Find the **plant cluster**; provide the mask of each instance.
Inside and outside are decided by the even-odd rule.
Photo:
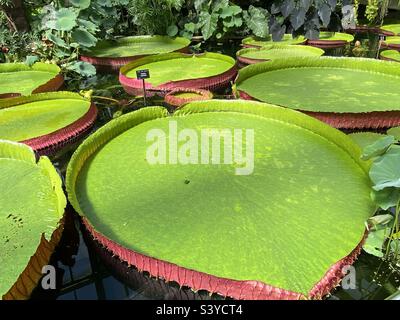
[[[372,144],[364,148],[363,152],[362,159],[367,161],[371,161],[371,165],[369,175],[373,184],[371,196],[377,205],[381,210],[378,214],[369,219],[369,227],[370,231],[364,250],[371,254],[380,257],[390,258],[396,264],[400,264],[400,226],[399,222],[400,208],[400,174],[399,165],[400,157],[399,134],[397,129],[392,129],[391,135],[384,136]]]

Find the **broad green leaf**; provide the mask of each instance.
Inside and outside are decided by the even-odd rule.
[[[390,188],[386,188],[382,190],[377,191],[372,189],[371,194],[372,200],[381,208],[385,210],[386,210],[397,205],[397,204],[400,200],[400,189],[392,187]]]
[[[385,135],[377,133],[371,132],[358,132],[356,133],[352,133],[348,135],[354,141],[363,149],[368,146],[372,145],[373,144],[377,141],[383,138]]]
[[[202,26],[201,29],[202,34],[205,40],[209,39],[215,32],[217,28],[218,19],[218,15],[216,14],[210,14],[207,12],[203,12],[200,16]]]
[[[0,100],[0,140],[22,141],[42,136],[53,132],[63,128],[71,124],[83,116],[89,109],[91,103],[87,100],[82,98],[79,94],[66,92],[58,92],[54,93],[38,94],[25,97],[21,97],[10,99],[4,99]]]
[[[390,214],[383,214],[381,215],[376,215],[368,219],[368,223],[369,222],[374,226],[382,225],[383,226],[389,224],[392,220],[393,222],[393,216]]]
[[[188,39],[182,38],[173,38],[162,36],[136,36],[132,37],[126,37],[120,38],[114,41],[100,41],[97,45],[86,52],[90,56],[115,58],[120,57],[126,57],[164,53],[167,53],[179,50],[189,46],[190,42]]]
[[[72,32],[72,39],[76,42],[85,47],[91,47],[95,46],[97,42],[97,38],[94,36],[89,32],[83,29],[77,29]]]
[[[55,22],[54,26],[56,30],[63,31],[70,31],[77,25],[76,21],[77,17],[77,13],[73,10],[70,8],[63,8],[56,12],[55,18]]]
[[[68,70],[73,71],[83,76],[88,77],[96,75],[96,68],[91,64],[87,62],[79,61],[75,62],[73,62],[67,65],[66,68]]]
[[[243,16],[247,26],[255,36],[264,38],[268,36],[269,34],[269,29],[268,22],[269,14],[267,10],[262,8],[257,8],[251,5],[250,4],[248,11],[243,11]]]
[[[81,9],[86,9],[90,6],[91,2],[91,0],[70,0],[70,2],[72,5]]]
[[[66,201],[61,185],[61,180],[48,158],[42,157],[37,163],[33,151],[27,146],[0,139],[0,183],[2,192],[0,194],[0,236],[1,240],[0,245],[1,254],[0,259],[0,272],[1,276],[0,287],[0,299],[8,292],[28,265],[30,259],[38,249],[43,234],[48,241],[57,227],[64,212]],[[20,288],[24,288],[24,284],[19,282]],[[42,267],[39,262],[38,268]]]
[[[288,109],[255,102],[214,100],[188,104],[172,116],[162,107],[149,107],[119,117],[97,131],[81,144],[69,163],[66,181],[70,202],[79,213],[86,218],[96,231],[128,249],[187,268],[219,277],[240,280],[257,280],[274,286],[308,295],[311,289],[335,263],[350,254],[363,238],[366,221],[376,208],[370,198],[370,183],[365,164],[360,159],[360,149],[346,135],[308,116]],[[149,146],[156,141],[145,140],[151,130],[155,129],[166,134],[166,139],[173,144],[174,122],[178,131],[191,129],[198,138],[207,128],[240,130],[246,136],[245,129],[254,130],[254,173],[245,176],[235,175],[238,164],[151,164],[145,159]],[[193,148],[201,153],[201,143]],[[243,145],[246,150],[251,149],[251,144]]]
[[[26,57],[25,64],[31,67],[33,64],[39,61],[39,57],[35,55],[31,55]]]
[[[235,64],[235,60],[229,56],[213,53],[208,53],[198,56],[190,56],[179,53],[173,53],[147,57],[134,61],[120,69],[121,73],[131,78],[136,78],[136,71],[140,69],[150,69],[151,78],[148,80],[153,86],[157,86],[166,82],[184,80],[203,78],[215,76],[219,75],[233,68]]]
[[[393,136],[396,140],[400,140],[400,127],[392,127],[394,128],[390,128],[387,132],[387,134]]]
[[[377,257],[384,257],[383,246],[386,239],[387,231],[386,229],[381,229],[383,230],[372,231],[368,234],[368,238],[363,246],[364,251],[368,253]]]
[[[258,100],[304,111],[346,113],[362,113],[378,111],[400,110],[400,92],[399,88],[400,76],[400,69],[397,64],[373,59],[326,57],[315,58],[311,57],[297,57],[278,60],[251,65],[240,70],[236,83],[237,89],[246,93]]]
[[[47,39],[54,43],[55,44],[59,47],[65,48],[69,48],[65,41],[61,38],[57,36],[50,32],[46,34]]]
[[[393,136],[389,135],[390,136],[385,136],[376,141],[372,144],[368,146],[367,146],[363,149],[363,153],[361,157],[361,159],[366,160],[379,156],[385,153],[392,144],[396,142],[395,138]]]
[[[172,25],[171,25],[167,28],[167,32],[168,36],[173,37],[177,35],[179,30],[178,31],[178,27],[174,24]]]
[[[61,70],[58,66],[54,65],[37,62],[31,67],[23,63],[4,63],[0,64],[0,94],[13,93],[19,93],[23,95],[28,95],[40,86],[45,84],[59,74]]]
[[[381,157],[379,161],[375,161],[372,165],[369,174],[371,179],[374,184],[373,189],[379,191],[385,188],[393,187],[400,188],[400,153],[395,153],[393,154],[387,154]]]
[[[273,44],[271,45],[267,45],[261,48],[248,48],[237,51],[237,57],[241,57],[260,60],[261,63],[263,59],[264,60],[270,60],[281,59],[284,55],[286,58],[291,57],[297,57],[312,56],[317,57],[323,55],[324,51],[321,49],[309,46],[297,45],[295,46],[291,45],[287,45]]]

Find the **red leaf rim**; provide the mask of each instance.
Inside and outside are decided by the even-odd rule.
[[[324,49],[335,48],[337,48],[345,46],[348,42],[344,40],[308,40],[307,42],[307,46],[308,45]]]
[[[180,285],[190,287],[193,291],[203,290],[239,300],[285,300],[314,299],[320,299],[326,295],[338,285],[345,274],[342,273],[342,268],[353,263],[357,258],[361,251],[367,235],[367,231],[365,231],[363,238],[357,246],[351,253],[334,264],[325,274],[322,279],[315,284],[306,297],[300,293],[272,286],[259,281],[251,280],[235,280],[217,277],[212,275],[178,266],[178,265],[138,253],[117,243],[98,232],[85,217],[82,217],[82,222],[86,230],[92,237],[113,254],[123,261],[135,267],[140,271],[146,271],[152,276],[161,278],[168,282],[173,281]]]
[[[63,75],[59,74],[58,75],[51,79],[47,82],[46,83],[39,86],[32,91],[32,94],[50,92],[57,91],[62,87],[64,83],[64,79]],[[8,98],[20,96],[22,95],[19,93],[3,93],[5,94],[0,94],[0,99],[4,98]]]
[[[31,256],[27,265],[11,288],[1,298],[4,300],[24,300],[29,299],[33,290],[37,285],[43,276],[42,271],[42,267],[49,264],[51,256],[52,255],[62,236],[66,219],[64,214],[60,221],[56,230],[52,233],[51,237],[48,241],[43,234],[41,237],[39,245],[33,256]]]
[[[345,113],[323,112],[314,112],[298,110],[319,120],[324,122],[333,127],[339,129],[380,129],[394,127],[400,125],[400,111],[392,111],[357,113]],[[259,100],[240,90],[238,90],[240,98],[247,100],[252,100],[259,101]]]
[[[345,30],[346,32],[351,33],[355,33],[368,32],[377,33],[381,32],[380,28],[375,26],[374,27],[366,25],[358,25],[354,28],[350,28]]]
[[[238,63],[240,66],[251,65],[249,64],[254,64],[267,61],[272,61],[269,59],[260,59],[248,58],[238,55],[237,58]]]
[[[51,133],[41,136],[22,141],[22,143],[29,145],[39,156],[44,155],[53,155],[57,152],[61,150],[64,146],[68,145],[80,139],[87,132],[92,128],[96,119],[97,115],[97,108],[92,102],[88,111],[80,118],[66,127],[57,130]]]
[[[208,100],[212,99],[213,96],[211,92],[206,90],[199,89],[183,88],[176,88],[170,92],[165,95],[165,102],[170,105],[176,107],[180,107],[187,103],[194,101],[204,100]],[[198,97],[186,98],[180,98],[175,95],[179,93],[194,93],[199,95]]]
[[[216,91],[225,88],[233,81],[237,74],[237,68],[235,64],[228,70],[218,75],[207,77],[194,79],[174,81],[167,82],[154,87],[150,82],[145,81],[147,91],[163,96],[167,93],[175,89],[179,88],[198,89],[202,89],[212,91]],[[135,95],[140,95],[142,92],[143,83],[142,80],[127,77],[124,74],[120,73],[119,80],[122,85],[124,89],[128,94]]]

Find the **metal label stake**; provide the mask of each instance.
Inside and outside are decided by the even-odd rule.
[[[146,98],[146,94],[145,79],[151,78],[150,77],[150,73],[148,69],[144,69],[142,70],[138,70],[136,71],[136,75],[138,80],[142,80],[143,88],[143,94],[144,102],[144,106],[147,106]]]

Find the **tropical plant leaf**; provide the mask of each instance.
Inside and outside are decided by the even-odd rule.
[[[376,208],[369,196],[370,188],[366,164],[360,160],[360,149],[352,140],[342,133],[310,117],[291,110],[254,102],[213,100],[188,104],[170,117],[164,108],[150,107],[122,116],[96,131],[75,152],[68,167],[66,181],[70,202],[81,215],[91,232],[111,250],[118,250],[107,239],[115,241],[126,251],[122,254],[126,259],[139,253],[160,259],[157,267],[151,258],[145,258],[147,267],[138,261],[131,262],[155,276],[164,276],[167,281],[178,281],[180,285],[190,285],[194,290],[208,289],[208,281],[195,281],[207,277],[215,282],[215,277],[238,280],[244,295],[258,286],[263,295],[266,284],[286,290],[282,296],[310,295],[311,290],[334,264],[353,252],[364,236],[364,223]],[[147,147],[146,137],[152,128],[168,133],[170,122],[175,120],[178,128],[192,129],[198,135],[201,129],[246,128],[254,130],[255,171],[253,175],[240,176],[233,174],[237,164],[218,165],[206,164],[171,165],[149,164],[146,160]],[[177,272],[189,269],[180,279],[164,273],[164,261],[171,263]],[[235,285],[227,279],[228,288],[216,287],[216,291],[224,294]],[[233,250],[228,248],[233,242],[241,244]],[[269,287],[269,294],[277,293],[276,289]],[[120,190],[136,190],[125,194]],[[245,279],[260,281],[240,282]]]
[[[381,230],[373,231],[369,233],[366,242],[363,247],[364,251],[365,251],[370,254],[378,257],[382,257],[384,256],[383,249],[383,245],[386,239],[387,230],[383,229]]]
[[[77,17],[77,13],[73,10],[70,8],[61,8],[60,10],[56,12],[55,17],[54,27],[56,30],[63,31],[70,31],[77,25],[76,21]]]
[[[374,184],[373,189],[377,191],[392,187],[399,188],[400,186],[400,165],[399,167],[400,152],[396,152],[398,153],[387,154],[378,161],[376,161],[372,164],[369,175],[371,179]]]
[[[385,135],[377,133],[371,132],[359,132],[355,133],[352,133],[348,135],[351,138],[363,149],[368,146],[373,144],[377,141],[385,137]]]
[[[361,159],[366,160],[379,156],[385,153],[392,144],[396,142],[395,138],[393,136],[389,135],[390,136],[384,136],[370,145],[366,146],[363,151],[363,153],[361,157]]]
[[[77,28],[79,29],[75,29],[72,33],[72,39],[79,44],[84,47],[91,47],[95,46],[97,42],[97,38],[94,36],[89,32],[83,29]]]

